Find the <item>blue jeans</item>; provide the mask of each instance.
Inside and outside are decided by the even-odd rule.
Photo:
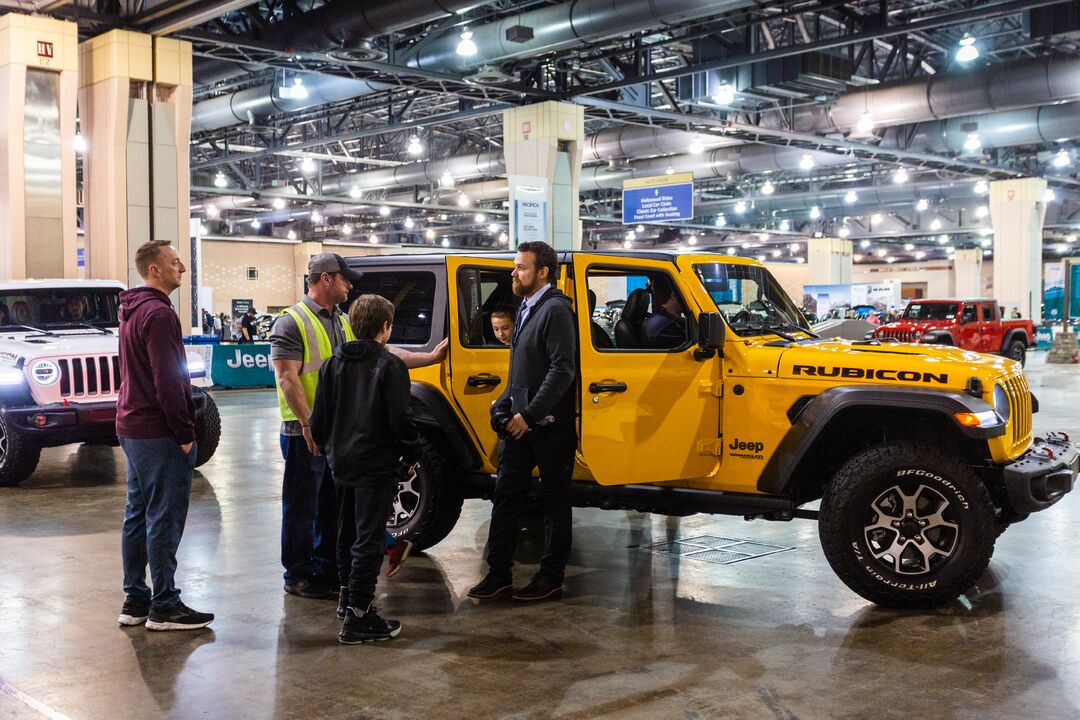
[[[197,449],[194,444],[186,455],[174,439],[168,437],[151,439],[118,439],[126,456],[127,500],[122,533],[122,557],[124,577],[124,589],[128,599],[150,602],[153,609],[169,609],[179,602],[180,591],[175,587],[176,554],[185,526]],[[153,594],[146,584],[146,566],[149,565]]]
[[[282,492],[281,560],[284,569],[284,579],[287,584],[306,579],[323,579],[333,585],[337,582],[336,542],[338,505],[336,489],[325,456],[311,454],[302,436],[280,435],[280,445],[285,465]]]

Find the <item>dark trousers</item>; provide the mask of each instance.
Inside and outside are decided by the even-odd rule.
[[[374,599],[376,584],[386,550],[388,534],[386,528],[398,484],[397,476],[374,476],[352,477],[347,479],[348,485],[339,485],[338,541],[337,546],[340,586],[349,588],[349,603],[351,607],[367,608]]]
[[[126,456],[127,498],[122,534],[122,561],[124,577],[124,590],[129,599],[150,602],[153,609],[169,609],[179,602],[180,592],[175,586],[176,554],[185,526],[197,448],[194,443],[186,455],[174,439],[170,437],[150,439],[118,439]],[[146,583],[146,569],[149,564],[153,594]]]
[[[290,583],[305,579],[323,579],[332,584],[337,576],[336,545],[338,504],[336,489],[325,456],[311,454],[303,437],[280,435],[280,445],[285,464],[282,492],[281,561],[284,568],[284,581]]]
[[[562,581],[571,545],[572,513],[569,494],[577,440],[572,426],[538,426],[518,440],[506,440],[500,460],[494,494],[487,549],[487,561],[492,571],[509,576],[512,568],[521,502],[526,494],[533,469],[539,467],[544,518],[544,553],[540,565],[540,572],[555,580]]]

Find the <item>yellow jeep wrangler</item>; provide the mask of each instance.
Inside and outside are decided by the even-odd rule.
[[[948,602],[974,585],[989,563],[997,536],[1010,524],[1054,504],[1072,489],[1078,466],[1078,450],[1063,433],[1033,439],[1031,414],[1038,409],[1018,362],[950,347],[817,338],[777,281],[759,262],[725,255],[648,252],[561,252],[558,288],[574,299],[579,333],[578,412],[579,446],[573,491],[576,505],[669,514],[716,513],[774,520],[817,519],[824,554],[838,576],[854,591],[880,606],[925,607]],[[489,409],[508,373],[509,349],[494,337],[489,316],[497,309],[515,310],[520,301],[511,293],[512,254],[353,257],[348,263],[363,274],[353,293],[380,293],[398,306],[391,343],[422,351],[448,336],[451,344],[446,363],[412,372],[413,408],[425,439],[419,471],[400,486],[388,528],[425,549],[441,541],[456,524],[464,497],[491,497],[500,443],[490,426]],[[641,328],[656,309],[652,290],[667,285],[682,329],[663,343],[649,342]],[[820,499],[819,511],[804,507]]]

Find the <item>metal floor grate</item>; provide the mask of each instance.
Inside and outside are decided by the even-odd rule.
[[[657,554],[673,555],[715,564],[731,564],[790,550],[794,548],[748,540],[707,535],[700,535],[672,541],[666,541],[648,545],[641,545],[638,549]]]

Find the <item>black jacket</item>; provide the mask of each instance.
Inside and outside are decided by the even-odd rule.
[[[417,461],[420,437],[413,424],[410,403],[410,377],[404,363],[372,339],[345,343],[321,367],[310,419],[312,437],[326,454],[337,481],[347,485],[359,477],[395,476],[401,469],[401,459],[410,464]]]
[[[492,407],[492,414],[503,413],[511,415],[519,413],[531,428],[551,417],[556,424],[569,424],[573,422],[575,405],[574,394],[576,375],[576,327],[570,299],[556,288],[550,288],[531,309],[524,323],[515,322],[510,354],[509,379],[502,394]]]

